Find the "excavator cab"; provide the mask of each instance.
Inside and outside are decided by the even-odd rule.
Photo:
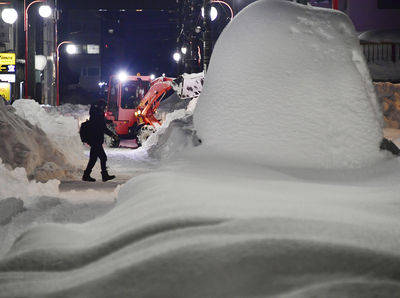
[[[138,106],[149,89],[150,87],[151,80],[150,76],[128,76],[123,79],[118,76],[111,76],[108,88],[108,99],[106,113],[106,118],[112,129],[120,136],[129,135],[129,128],[136,122],[136,118],[134,116]]]

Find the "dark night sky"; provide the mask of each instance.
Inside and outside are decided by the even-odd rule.
[[[102,71],[104,80],[119,69],[126,69],[132,74],[139,72],[144,75],[153,73],[157,75],[164,73],[168,75],[173,76],[177,74],[177,66],[171,57],[176,45],[177,29],[176,0],[142,0],[132,1],[114,0],[110,1],[86,0],[59,0],[59,6],[63,11],[74,10],[88,10],[97,11],[104,8],[108,11],[102,11],[101,16],[103,20],[103,37],[102,46],[103,56]],[[110,28],[115,29],[115,33],[111,36],[106,32]],[[141,12],[135,12],[139,8],[144,10]],[[103,47],[106,43],[108,48]],[[120,11],[122,9],[127,11]]]
[[[177,69],[176,64],[172,59],[172,54],[175,49],[177,32],[176,25],[176,15],[167,11],[149,10],[144,10],[143,12],[127,11],[122,13],[110,12],[103,12],[104,23],[109,22],[111,28],[113,23],[119,20],[121,25],[117,28],[120,39],[120,43],[111,46],[120,46],[124,47],[125,53],[120,57],[116,57],[114,65],[111,66],[110,70],[121,68],[125,68],[133,74],[139,72],[144,75],[152,73],[159,75],[165,73],[168,75],[174,75]],[[104,43],[106,43],[107,33],[108,32],[104,32]],[[107,31],[107,23],[103,29]]]
[[[175,9],[177,6],[176,0],[110,0],[112,1],[104,0],[63,0],[59,1],[59,5],[61,8],[78,9],[97,9],[101,8],[110,9],[135,9],[139,8],[148,9]]]

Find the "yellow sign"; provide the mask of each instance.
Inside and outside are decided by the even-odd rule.
[[[6,101],[10,101],[11,97],[11,84],[9,83],[4,82],[0,82],[0,96],[2,96]]]
[[[15,65],[16,61],[16,57],[15,53],[0,53],[0,65]]]

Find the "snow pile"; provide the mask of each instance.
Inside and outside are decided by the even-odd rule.
[[[375,88],[379,101],[383,107],[383,112],[385,123],[385,127],[390,128],[395,128],[400,129],[400,84],[393,84],[389,82],[384,83],[375,83]]]
[[[21,99],[14,102],[13,106],[16,110],[17,115],[29,121],[31,124],[36,125],[44,131],[59,151],[63,153],[68,163],[76,168],[80,168],[84,167],[87,161],[84,152],[84,148],[78,133],[79,131],[78,121],[70,116],[65,116],[57,112],[47,113],[45,109],[41,107],[38,103],[33,100],[25,99]],[[74,110],[68,109],[69,113]],[[67,108],[72,106],[71,104]]]
[[[167,114],[165,119],[157,131],[150,136],[143,145],[143,149],[146,150],[149,157],[164,160],[172,157],[186,148],[190,148],[197,144],[197,139],[194,135],[193,124],[193,112],[184,109],[180,109]]]
[[[55,180],[51,180],[46,183],[37,182],[33,180],[34,181],[29,181],[27,177],[28,176],[25,168],[20,167],[13,170],[8,169],[2,162],[0,158],[0,183],[2,186],[0,189],[0,200],[6,198],[13,197],[17,197],[21,199],[25,199],[32,196],[39,196],[44,195],[49,196],[58,194],[58,187],[61,181]]]
[[[23,205],[24,205],[22,200],[10,197],[11,198],[3,199],[5,200],[0,200],[0,226],[4,225],[10,222],[12,218],[13,217],[24,210]]]
[[[149,157],[160,159],[167,159],[173,157],[184,149],[198,144],[199,141],[195,134],[193,127],[193,115],[204,81],[204,73],[184,74],[178,79],[173,82],[173,87],[176,92],[162,102],[157,110],[157,119],[162,119],[162,124],[146,141],[142,146],[147,152]]]
[[[204,82],[204,72],[200,72],[202,73],[195,73],[189,74],[185,73],[178,78],[178,79],[173,82],[173,89],[176,90],[180,98],[185,99],[190,99],[195,98],[200,96]]]
[[[166,169],[133,178],[120,189],[116,206],[109,213],[83,224],[50,224],[37,226],[25,232],[13,244],[9,251],[0,261],[0,297],[97,297],[172,297],[176,298],[199,297],[342,297],[363,298],[400,296],[399,211],[399,159],[386,160],[366,168],[338,169],[334,170],[274,167],[252,163],[253,158],[238,158],[228,146],[237,144],[234,138],[244,139],[240,129],[235,136],[221,140],[231,144],[215,143],[217,154],[208,146],[200,146],[186,153],[188,158],[177,163],[167,165],[170,170]],[[281,26],[307,12],[311,21],[323,15],[327,25],[338,25],[335,20],[344,18],[341,14],[315,10],[284,1],[259,1],[243,10],[231,27],[247,24],[247,30],[257,30],[251,19],[244,16],[264,15],[258,20],[261,30],[266,19],[273,23],[265,29],[263,39],[280,38],[292,31],[279,32],[274,24],[275,15],[279,16]],[[264,131],[262,126],[256,126],[246,136],[248,155],[259,155],[256,150],[270,150],[256,141]],[[357,107],[369,111],[353,90],[344,89],[354,97],[359,105],[350,104],[339,97],[341,103],[358,117]],[[342,113],[349,113],[332,102],[332,119],[337,119],[341,129],[350,122],[342,123]],[[257,101],[267,123],[278,105],[271,102],[266,106]],[[226,124],[214,117],[215,124],[238,128],[241,119]],[[360,146],[362,158],[371,154],[372,162],[381,158]],[[343,87],[348,86],[341,80],[342,72],[328,74]],[[298,138],[291,133],[286,145],[298,147]],[[298,102],[297,108],[302,112],[310,107],[310,102]],[[260,82],[256,78],[249,75],[242,86]],[[242,93],[230,96],[231,105],[240,102]],[[371,114],[363,127],[373,134]],[[278,49],[276,59],[283,63],[287,53]],[[218,109],[223,120],[230,120],[224,110]],[[205,133],[203,138],[206,143],[216,140]],[[277,110],[285,116],[289,107],[283,102],[283,110]],[[276,130],[270,138],[286,137]],[[304,35],[305,39],[314,35],[311,27]],[[307,141],[311,140],[298,126],[297,130]],[[182,111],[176,111],[177,120],[187,115]],[[322,39],[314,44],[318,47],[329,41]],[[292,56],[288,56],[287,68],[292,65]],[[227,76],[233,78],[237,72],[226,72]],[[255,113],[249,106],[241,111]],[[287,166],[279,155],[277,163]],[[371,111],[376,110],[376,102],[371,102]],[[316,154],[318,162],[327,160]],[[329,165],[338,166],[337,160],[333,160]],[[202,97],[203,102],[211,106],[206,97]],[[323,108],[315,110],[323,114],[327,112]],[[319,137],[319,130],[309,132]],[[315,86],[324,88],[318,79]],[[323,95],[330,96],[329,92],[321,89]],[[261,37],[254,33],[253,38],[258,41]],[[278,121],[278,128],[287,127]],[[325,25],[315,27],[326,31]],[[367,163],[362,159],[358,166]],[[263,100],[268,101],[268,93]]]
[[[72,117],[78,121],[78,126],[89,118],[89,111],[90,107],[89,105],[85,105],[75,104],[66,103],[59,106],[42,105],[43,108],[50,114],[57,117],[60,114],[64,116]]]
[[[105,215],[85,224],[50,224],[38,226],[21,235],[4,258],[0,259],[0,297],[177,297],[351,297],[355,298],[394,297],[400,294],[399,266],[400,256],[398,248],[400,236],[398,212],[398,186],[399,173],[384,168],[390,181],[383,183],[361,169],[341,175],[342,182],[336,179],[324,184],[318,173],[316,181],[299,179],[280,172],[222,158],[211,159],[206,155],[194,155],[193,163],[170,172],[160,171],[133,179],[120,189],[117,206]]]
[[[10,106],[6,106],[0,102],[0,157],[5,164],[10,166],[12,169],[20,167],[25,168],[27,174],[29,179],[35,179],[39,181],[45,181],[56,178],[60,179],[72,174],[76,169],[67,163],[64,156],[53,144],[42,130],[15,114],[15,109]],[[1,185],[8,185],[3,180]],[[1,181],[7,177],[0,176]],[[25,181],[21,181],[21,185],[24,185]]]
[[[321,168],[355,168],[364,167],[382,160],[383,154],[378,150],[383,134],[383,119],[366,65],[353,27],[347,16],[341,12],[304,6],[286,1],[270,1],[254,2],[249,9],[243,10],[227,27],[221,35],[214,49],[204,86],[194,117],[195,126],[206,150],[211,147],[225,154],[232,154],[262,164],[292,167]]]

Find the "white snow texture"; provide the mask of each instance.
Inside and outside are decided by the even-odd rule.
[[[155,172],[137,176],[121,186],[115,208],[103,216],[82,224],[56,224],[38,225],[22,233],[0,261],[0,297],[92,298],[126,297],[200,298],[323,297],[374,298],[400,297],[400,231],[399,212],[400,172],[398,159],[384,159],[378,151],[381,134],[381,117],[364,64],[353,36],[354,32],[345,15],[327,10],[314,9],[287,1],[261,0],[244,9],[221,36],[214,53],[205,85],[194,116],[204,144],[183,153],[181,159]],[[185,127],[188,113],[181,110],[171,115],[164,134],[174,125]],[[3,204],[13,206],[13,211],[4,215],[8,218],[21,209],[19,200],[11,199]],[[176,134],[174,139],[179,140],[184,135]]]
[[[204,145],[261,164],[295,167],[316,168],[360,168],[380,161],[384,157],[379,151],[379,145],[383,136],[382,131],[383,119],[354,28],[347,16],[340,12],[304,6],[287,1],[272,0],[255,2],[236,16],[222,33],[214,49],[204,86],[194,117],[195,126]]]

